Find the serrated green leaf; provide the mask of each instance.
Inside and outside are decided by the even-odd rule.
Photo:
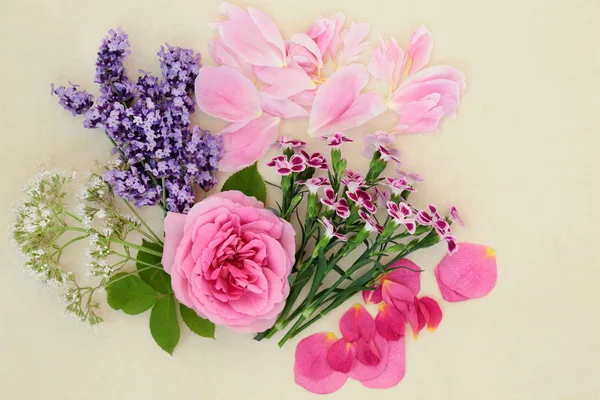
[[[161,294],[172,294],[171,279],[170,275],[162,269],[150,268],[148,264],[155,265],[162,268],[161,257],[139,250],[137,256],[137,261],[136,266],[139,272],[138,273],[142,280],[148,284]],[[143,240],[142,243],[142,247],[161,252],[163,251],[163,247],[157,244]]]
[[[114,309],[121,310],[127,314],[132,315],[139,314],[151,308],[156,303],[157,297],[156,291],[137,276],[131,275],[124,272],[115,275],[106,287],[107,297],[108,304]]]
[[[182,304],[180,304],[180,310],[182,318],[184,322],[190,330],[200,336],[208,338],[214,338],[215,330],[215,325],[210,321],[206,319],[200,318],[194,310],[189,308]]]
[[[224,184],[221,191],[237,190],[248,196],[253,196],[258,200],[264,203],[266,202],[266,186],[257,168],[257,164],[256,163],[231,175]]]
[[[155,341],[163,350],[172,355],[174,349],[179,341],[180,335],[179,323],[177,317],[175,301],[173,296],[165,296],[158,301],[152,309],[150,319],[150,331]]]

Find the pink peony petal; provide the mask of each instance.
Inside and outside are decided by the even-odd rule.
[[[329,349],[337,340],[333,333],[317,333],[302,340],[298,343],[295,354],[294,374],[296,383],[312,393],[325,394],[334,392],[342,387],[347,380],[346,374],[339,372],[333,370],[327,361],[327,354]]]
[[[391,306],[382,302],[379,306],[379,311],[375,320],[377,331],[384,339],[394,341],[392,340],[397,340],[404,336],[406,327],[406,323],[401,313]]]
[[[361,304],[355,304],[341,317],[339,324],[340,330],[345,339],[346,339],[350,342],[355,342],[362,338],[364,338],[367,342],[372,340],[375,334],[375,323],[372,316],[369,313]]]
[[[279,100],[263,93],[259,93],[262,110],[267,114],[285,119],[301,117],[307,117],[309,114],[304,108],[290,100],[284,99]]]
[[[387,362],[383,371],[376,378],[361,380],[361,382],[365,387],[372,388],[377,388],[381,389],[394,387],[401,381],[405,373],[405,342],[404,337],[396,341],[390,341],[388,353]]]
[[[258,28],[266,40],[273,45],[280,51],[281,59],[285,61],[285,45],[282,37],[276,25],[269,15],[259,9],[253,7],[249,7],[248,12],[252,20]]]
[[[356,360],[357,347],[356,344],[348,342],[346,339],[340,339],[333,344],[329,349],[327,353],[327,361],[333,370],[345,373],[349,372],[355,364]]]
[[[227,66],[219,67],[207,67],[201,68],[195,83],[196,93],[196,98],[198,105],[202,111],[211,116],[233,122],[244,122],[259,117],[262,112],[259,100],[258,92],[250,80],[235,69]]]
[[[177,247],[180,243],[183,236],[186,215],[172,212],[168,212],[164,222],[164,230],[165,236],[163,253],[161,262],[166,272],[169,273],[174,261]]]
[[[343,48],[337,62],[338,66],[344,66],[350,64],[360,57],[363,50],[368,46],[370,42],[366,42],[364,41],[370,33],[370,25],[366,23],[352,23],[350,28],[343,32]]]
[[[430,59],[433,46],[433,37],[430,31],[423,25],[421,25],[413,32],[407,53],[407,66],[406,75],[409,76],[420,70],[428,64]]]
[[[495,287],[497,279],[497,268],[495,251],[487,246],[470,243],[460,243],[458,251],[454,254],[445,256],[435,270],[436,278],[444,299],[451,302],[460,301],[482,297],[486,295]]]
[[[369,80],[369,75],[365,67],[356,63],[345,67],[336,72],[323,84],[318,89],[314,100],[309,122],[309,134],[313,136],[322,133],[329,133],[358,126],[385,111],[385,103],[382,95],[374,92],[360,95],[360,92]]]
[[[277,138],[280,122],[280,118],[275,117],[265,114],[260,117],[246,123],[234,123],[221,131],[224,141],[224,153],[223,158],[219,165],[220,171],[231,172],[236,171],[246,167],[252,164],[265,155],[271,145]]]
[[[303,91],[317,88],[315,84],[305,71],[296,65],[284,68],[276,67],[255,67],[254,71],[258,79],[267,85],[261,90],[265,93],[276,99],[286,99]]]
[[[222,40],[219,38],[213,38],[209,43],[209,52],[217,64],[231,67],[241,72],[245,76],[253,82],[256,78],[251,65],[242,59],[230,49],[226,47]]]

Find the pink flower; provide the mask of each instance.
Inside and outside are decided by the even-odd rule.
[[[417,212],[416,219],[421,225],[429,226],[433,226],[437,233],[447,242],[448,254],[452,255],[458,250],[458,246],[450,228],[450,224],[443,218],[439,214],[436,207],[432,205],[428,205],[429,212],[422,210]]]
[[[360,93],[369,81],[369,74],[364,66],[357,64],[351,64],[340,69],[332,75],[317,90],[310,115],[308,133],[313,136],[347,130],[361,125],[385,111],[386,107],[383,96],[379,93],[374,92]]]
[[[307,34],[317,45],[324,61],[327,57],[332,60],[334,59],[338,49],[342,42],[340,36],[341,31],[345,20],[345,15],[338,13],[328,18],[320,17],[308,28]]]
[[[436,330],[440,323],[443,316],[441,309],[437,301],[427,296],[420,298],[414,297],[415,311],[410,321],[410,322],[414,337],[416,339],[421,331],[426,325],[432,333]]]
[[[329,209],[335,211],[338,216],[344,219],[348,218],[350,216],[350,212],[346,198],[336,199],[336,194],[331,186],[325,187],[325,198],[320,199],[321,203],[325,205]]]
[[[316,153],[310,154],[304,151],[301,151],[302,157],[304,157],[304,160],[306,164],[306,166],[319,169],[326,169],[328,168],[326,159],[325,158],[321,153]]]
[[[406,229],[409,233],[414,234],[416,229],[416,223],[414,219],[408,217],[412,216],[413,212],[410,206],[406,202],[401,202],[398,204],[392,201],[388,201],[386,205],[388,213],[394,220],[397,225],[404,225]]]
[[[431,133],[437,131],[443,117],[453,117],[460,102],[460,96],[464,93],[466,86],[464,77],[457,69],[447,66],[436,66],[423,69],[429,62],[433,46],[433,38],[430,31],[421,25],[413,34],[405,57],[401,49],[393,39],[389,42],[382,41],[381,45],[373,51],[372,58],[369,64],[369,70],[374,77],[385,82],[392,93],[388,100],[388,107],[400,115],[397,125],[393,128],[393,132],[406,134],[419,133]]]
[[[457,222],[460,226],[464,227],[465,225],[463,221],[457,208],[453,205],[450,208],[449,213],[449,217],[453,220],[451,221]]]
[[[351,139],[346,136],[341,132],[336,132],[334,135],[330,136],[324,136],[321,138],[327,141],[328,148],[329,147],[336,148],[338,148],[344,143],[350,143],[355,141]]]
[[[213,195],[193,206],[188,215],[168,213],[165,222],[165,242],[162,264],[172,279],[172,285],[176,298],[183,304],[193,309],[201,316],[219,325],[224,325],[242,333],[259,332],[271,327],[284,306],[289,291],[288,276],[294,263],[295,245],[295,232],[291,225],[265,208],[262,203],[237,191],[228,191]]]
[[[365,226],[364,228],[368,231],[376,232],[381,233],[383,232],[384,227],[377,222],[374,217],[363,210],[359,210],[358,213],[361,219],[365,222]]]
[[[307,180],[308,181],[303,181],[301,180],[297,181],[297,184],[306,186],[309,190],[310,193],[317,193],[318,189],[325,186],[330,186],[330,183],[327,178],[321,177],[314,177]]]
[[[383,131],[377,131],[372,134],[368,134],[363,138],[364,143],[362,151],[362,155],[366,158],[371,159],[376,151],[381,151],[382,148],[387,149],[390,155],[398,158],[401,154],[399,150],[395,148],[395,140],[394,136],[387,132]]]
[[[266,165],[270,167],[276,167],[276,171],[278,175],[285,176],[289,175],[292,173],[303,172],[306,168],[305,161],[300,155],[294,154],[289,161],[285,155],[276,156],[269,162]]]
[[[415,190],[410,185],[407,179],[403,177],[393,178],[385,178],[385,185],[391,188],[393,194],[397,195],[401,195],[405,191],[414,192]]]
[[[359,189],[354,192],[348,192],[347,194],[349,199],[353,201],[359,208],[364,207],[368,212],[372,213],[376,213],[376,207],[372,200],[370,194],[363,190]]]
[[[385,189],[381,189],[380,187],[376,186],[373,189],[372,197],[374,198],[377,205],[381,207],[385,207],[387,203],[390,199],[391,197],[391,193],[389,190]]]
[[[274,146],[285,150],[286,149],[300,149],[306,146],[307,144],[306,142],[299,140],[297,140],[287,136],[284,136],[274,143]]]
[[[294,370],[296,383],[314,393],[324,394],[333,392],[342,387],[349,377],[359,381],[365,386],[371,388],[389,388],[398,384],[404,376],[405,364],[404,339],[400,337],[396,340],[387,340],[380,335],[376,327],[376,323],[366,309],[358,304],[350,308],[341,319],[339,326],[343,337],[339,339],[331,332],[314,334],[300,341],[296,350],[296,357]]]
[[[324,227],[325,228],[325,232],[324,233],[325,237],[330,238],[330,239],[334,237],[341,241],[347,241],[347,238],[343,235],[339,233],[338,233],[336,228],[326,217],[322,217],[319,221]]]
[[[360,188],[364,187],[365,183],[365,175],[358,173],[356,173],[349,169],[346,169],[341,180],[342,184],[346,185],[348,193],[353,193]]]
[[[497,275],[496,255],[494,250],[486,246],[472,243],[460,243],[459,251],[452,255],[446,255],[435,269],[435,275],[443,298],[450,302],[456,302],[483,297],[489,293],[496,285]]]
[[[408,182],[410,184],[412,184],[416,182],[423,182],[424,180],[419,174],[415,173],[408,173],[403,171],[397,168],[396,173],[397,173],[399,177],[405,178]]]

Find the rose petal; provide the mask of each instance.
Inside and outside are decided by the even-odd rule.
[[[351,342],[355,342],[362,338],[367,341],[371,341],[375,333],[375,323],[372,316],[369,313],[361,304],[355,304],[341,317],[339,324],[340,330],[345,339]]]
[[[435,331],[439,325],[442,319],[443,315],[442,311],[437,301],[432,298],[428,297],[419,298],[420,306],[425,307],[428,313],[427,326],[430,331]]]
[[[373,290],[364,290],[362,293],[364,302],[367,304],[379,304],[382,300],[383,302],[382,294],[382,290],[381,286],[379,286]]]
[[[435,270],[437,280],[444,299],[451,302],[482,297],[486,295],[495,287],[497,279],[497,273],[496,258],[494,250],[486,246],[472,243],[460,243],[458,251],[454,254],[445,256]]]
[[[331,368],[327,361],[327,354],[330,347],[336,342],[336,336],[332,333],[317,333],[302,340],[298,343],[295,354],[294,374],[296,383],[312,393],[325,394],[334,392],[342,387],[347,379],[346,374],[335,371]]]
[[[357,346],[342,338],[334,343],[329,349],[327,353],[327,361],[333,370],[344,373],[348,373],[354,365],[356,361]]]
[[[282,37],[276,25],[269,15],[261,10],[254,7],[249,7],[248,12],[252,20],[260,31],[262,35],[266,40],[277,48],[280,52],[281,59],[285,61],[285,45]]]
[[[384,339],[393,341],[399,339],[405,335],[406,323],[401,313],[391,306],[382,302],[379,306],[379,311],[375,320],[377,331]]]
[[[385,369],[388,362],[389,350],[389,342],[379,335],[376,334],[373,341],[379,355],[380,361],[376,365],[368,366],[360,362],[357,362],[353,369],[348,373],[348,377],[361,381],[373,379],[381,374]]]
[[[395,386],[403,379],[405,372],[405,342],[404,337],[396,341],[390,341],[389,344],[387,362],[383,371],[376,378],[361,380],[361,382],[365,387],[372,388],[390,388]]]
[[[228,66],[223,66],[219,67],[202,67],[195,82],[196,94],[196,98],[198,105],[202,111],[211,116],[233,122],[244,122],[260,116],[262,112],[259,100],[258,92],[250,80],[244,76],[237,70]]]
[[[290,100],[284,99],[279,100],[263,93],[259,93],[261,105],[264,112],[270,115],[286,119],[300,117],[307,117],[309,114],[304,108]]]
[[[164,230],[165,236],[163,253],[161,262],[166,272],[169,273],[174,261],[176,250],[183,236],[186,215],[172,212],[168,212],[164,222]]]
[[[390,266],[389,269],[394,269],[390,272],[385,274],[385,279],[401,284],[409,288],[415,296],[420,292],[420,283],[421,273],[416,271],[422,270],[419,266],[410,260],[402,258]]]

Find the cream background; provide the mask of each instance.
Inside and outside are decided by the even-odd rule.
[[[243,5],[258,5],[271,14],[285,36],[304,30],[316,16],[343,10],[349,19],[372,23],[372,37],[395,35],[403,46],[418,23],[428,24],[436,39],[433,63],[448,63],[463,70],[469,86],[456,119],[447,121],[440,135],[398,138],[406,167],[427,177],[414,199],[422,206],[429,200],[445,208],[454,202],[462,211],[469,228],[456,231],[460,239],[493,245],[498,252],[499,280],[497,288],[485,299],[458,304],[443,303],[444,320],[436,334],[424,333],[418,341],[407,340],[407,376],[396,389],[371,391],[352,381],[330,399],[596,399],[600,398],[600,334],[598,281],[600,277],[597,248],[599,214],[596,197],[600,195],[598,109],[600,105],[600,2],[596,0],[546,1],[539,0],[467,1],[431,0],[366,1],[346,0],[266,1],[243,1]],[[149,333],[147,313],[133,318],[106,308],[104,327],[97,333],[64,317],[55,293],[43,290],[23,272],[2,228],[0,236],[0,400],[59,399],[305,399],[316,398],[293,383],[294,341],[280,351],[272,341],[259,343],[219,328],[217,341],[203,340],[184,330],[173,358],[156,347]],[[123,26],[130,35],[134,51],[127,64],[131,73],[140,68],[156,72],[159,68],[154,55],[163,42],[197,49],[211,65],[206,49],[211,32],[207,24],[218,17],[218,1],[0,0],[0,155],[2,186],[0,225],[6,226],[12,218],[10,209],[21,197],[20,188],[35,172],[37,159],[50,159],[60,168],[90,169],[94,158],[107,159],[110,146],[101,133],[86,131],[49,96],[48,83],[74,81],[95,92],[93,59],[101,38],[110,27]],[[440,246],[414,259],[425,269],[423,293],[440,297],[431,272],[445,250]],[[340,310],[308,331],[335,330]],[[300,137],[306,123],[287,124],[286,131]],[[204,126],[218,130],[218,122],[196,115]],[[357,137],[378,125],[357,129]]]

